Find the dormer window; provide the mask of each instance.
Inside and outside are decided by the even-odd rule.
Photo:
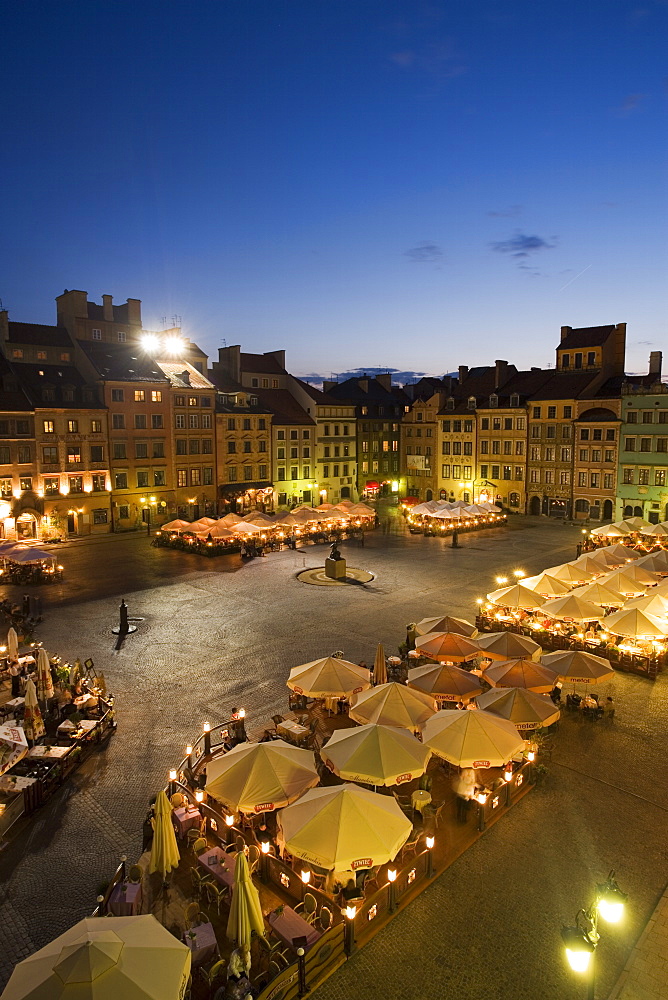
[[[497,408],[498,406],[498,395],[496,394],[491,394],[489,398],[489,404],[490,408]]]
[[[468,398],[468,409],[473,411],[476,407],[476,396],[472,396]]]
[[[449,397],[447,400],[446,404],[446,408],[449,410],[454,410],[455,406],[455,401],[454,397]]]
[[[510,406],[517,409],[520,405],[520,401],[519,394],[512,394],[510,397]]]

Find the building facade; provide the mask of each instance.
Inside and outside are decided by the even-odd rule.
[[[657,380],[650,388],[629,383],[622,388],[617,507],[615,516],[619,519],[634,515],[654,523],[668,519],[668,386]]]

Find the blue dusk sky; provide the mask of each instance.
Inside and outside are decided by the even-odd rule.
[[[255,353],[284,347],[295,374],[340,372],[354,367],[384,367],[434,374],[504,358],[522,367],[552,363],[561,325],[586,326],[627,321],[627,371],[645,371],[649,352],[665,345],[667,292],[668,4],[663,0],[448,0],[162,0],[11,0],[3,4],[0,295],[13,320],[54,323],[56,295],[66,288],[87,289],[91,300],[142,298],[144,326],[156,329],[180,315],[184,332],[212,354],[225,342]]]

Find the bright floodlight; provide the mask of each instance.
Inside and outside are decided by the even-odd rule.
[[[142,336],[141,343],[142,349],[148,353],[156,351],[159,348],[160,344],[159,338],[153,334],[147,334]]]
[[[165,343],[165,349],[170,355],[177,356],[182,354],[184,347],[184,341],[179,336],[171,336],[166,338]]]
[[[624,902],[620,900],[618,901],[612,901],[608,899],[601,899],[598,903],[598,908],[601,915],[605,920],[611,923],[616,923],[620,921],[624,913]]]
[[[561,932],[562,940],[564,944],[567,959],[571,968],[578,973],[585,973],[588,969],[596,946],[580,927],[564,927]]]

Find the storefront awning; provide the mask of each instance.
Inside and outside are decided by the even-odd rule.
[[[366,486],[367,489],[372,488],[370,489],[375,489],[380,487],[380,486],[379,482],[375,481],[367,481]]]
[[[255,492],[273,489],[271,483],[266,481],[258,482],[241,482],[224,484],[219,486],[219,496],[240,496],[251,491]]]

